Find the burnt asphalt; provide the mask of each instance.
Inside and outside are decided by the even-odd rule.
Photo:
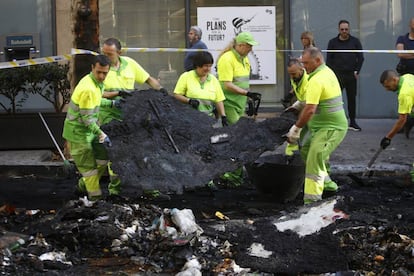
[[[393,126],[395,119],[356,119],[363,131],[357,132],[349,130],[343,142],[331,156],[331,167],[333,173],[357,173],[365,171],[368,163],[378,149],[380,141]],[[63,162],[59,161],[52,161],[52,150],[22,150],[20,151],[0,151],[0,174],[9,176],[32,175],[57,175],[62,174]],[[407,139],[403,133],[397,134],[393,139],[389,147],[381,152],[371,168],[372,170],[377,171],[398,172],[407,173],[411,168],[414,161],[414,131],[412,131],[411,138]],[[274,113],[264,113],[257,119],[261,119],[277,115]]]

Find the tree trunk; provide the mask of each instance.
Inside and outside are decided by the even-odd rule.
[[[99,9],[98,0],[72,0],[72,12],[73,24],[74,40],[73,44],[75,48],[80,49],[90,50],[95,52],[99,52]],[[91,71],[91,67],[93,56],[89,54],[78,54],[73,57],[73,68],[72,88],[78,83],[80,79]]]

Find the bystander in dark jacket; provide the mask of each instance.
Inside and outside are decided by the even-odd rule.
[[[350,34],[350,23],[346,20],[340,20],[338,24],[339,34],[329,41],[327,49],[328,50],[326,63],[335,73],[340,83],[342,90],[345,89],[347,97],[349,124],[349,130],[361,131],[361,129],[355,120],[356,112],[357,80],[364,61],[364,57],[362,51],[352,51],[355,50],[362,50],[362,46],[360,40]],[[331,50],[344,50],[343,52],[329,51]]]

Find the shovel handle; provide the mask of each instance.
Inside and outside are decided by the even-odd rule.
[[[58,150],[61,157],[64,161],[65,163],[66,159],[63,153],[60,148],[52,133],[47,124],[41,112],[38,112],[39,116],[41,119],[43,124],[48,132],[48,133],[54,144],[57,149]]]
[[[164,126],[163,128],[174,149],[176,153],[180,153],[180,152],[173,138],[169,132]],[[148,100],[151,107],[155,113],[159,121],[162,123],[161,117],[157,107],[155,103],[150,99],[151,100]]]
[[[379,155],[382,151],[383,150],[381,146],[375,153],[374,155],[369,162],[367,166],[368,170],[371,167],[378,157]]]

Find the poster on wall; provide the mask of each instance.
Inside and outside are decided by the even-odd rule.
[[[245,31],[251,32],[254,38],[259,44],[255,46],[248,56],[251,66],[250,84],[276,84],[276,14],[274,6],[253,6],[248,7],[197,7],[197,24],[202,30],[202,40],[207,46],[216,61],[220,51],[228,46],[238,33]],[[215,75],[215,64],[212,71]]]

